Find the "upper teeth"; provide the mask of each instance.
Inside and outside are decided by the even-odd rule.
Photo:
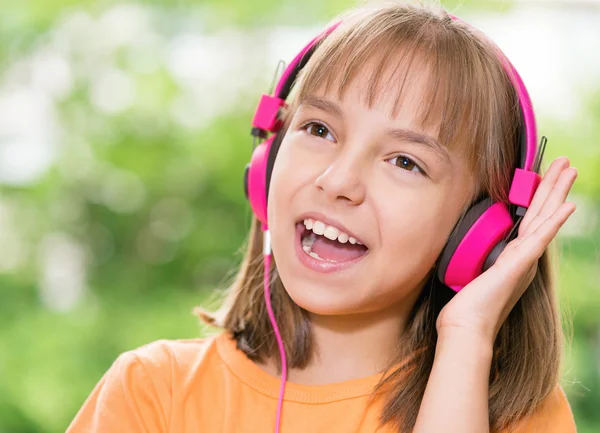
[[[345,243],[349,241],[352,244],[364,245],[344,232],[333,226],[327,225],[321,221],[308,218],[303,221],[305,226],[308,230],[312,230],[315,234],[322,235],[326,237],[331,240],[337,240],[341,243]]]

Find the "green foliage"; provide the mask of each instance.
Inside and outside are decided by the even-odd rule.
[[[49,122],[59,128],[53,132],[33,115],[40,103],[28,105],[27,115],[34,120],[22,137],[39,128],[45,135],[34,137],[55,147],[55,161],[33,181],[0,184],[0,400],[0,433],[47,433],[63,431],[103,373],[120,353],[160,338],[195,338],[204,332],[191,312],[193,306],[206,302],[238,262],[251,214],[242,194],[242,173],[251,151],[249,123],[256,99],[268,87],[272,65],[261,47],[241,63],[239,75],[252,77],[222,109],[217,106],[230,96],[214,99],[209,85],[182,77],[191,55],[182,56],[183,72],[173,67],[174,47],[182,35],[230,37],[223,29],[243,32],[227,49],[233,49],[247,37],[261,38],[259,27],[286,24],[293,26],[319,26],[353,3],[347,0],[322,1],[175,1],[155,0],[124,6],[115,1],[2,1],[0,20],[0,88],[8,91],[9,83],[27,82],[31,70],[55,80],[48,84]],[[600,308],[598,249],[600,226],[592,220],[600,215],[600,157],[595,140],[600,134],[600,94],[590,96],[590,115],[586,119],[564,125],[548,122],[546,133],[551,139],[546,161],[565,152],[581,172],[575,192],[580,204],[581,221],[562,242],[561,301],[574,312],[574,339],[566,362],[565,385],[581,432],[598,431],[600,330],[598,315]],[[17,65],[35,61],[40,54],[58,53],[68,62],[71,86],[61,91],[59,84],[60,63],[42,63],[27,72]],[[120,16],[140,18],[142,31],[127,40],[106,13],[120,7]],[[511,2],[444,1],[451,11],[494,8],[506,10]],[[115,100],[107,102],[102,80],[121,90]],[[250,65],[264,66],[263,72],[253,77]],[[11,139],[0,134],[0,148]],[[39,155],[39,149],[31,148],[28,158]],[[133,86],[135,93],[128,103],[127,94]]]

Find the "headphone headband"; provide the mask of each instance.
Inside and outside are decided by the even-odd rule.
[[[314,51],[318,43],[327,36],[341,24],[341,21],[338,21],[319,34],[308,43],[292,61],[285,70],[275,90],[274,94],[275,96],[285,100],[289,94],[291,87],[299,72],[304,66]]]
[[[522,160],[520,161],[521,167],[525,170],[532,170],[537,148],[537,130],[535,117],[533,109],[533,105],[528,92],[519,74],[516,69],[504,54],[500,48],[488,38],[497,50],[501,61],[518,95],[519,103],[521,110],[522,121],[524,125],[525,138],[525,148],[521,150]],[[475,29],[472,25],[453,15],[449,14],[452,20],[463,23],[469,27]]]

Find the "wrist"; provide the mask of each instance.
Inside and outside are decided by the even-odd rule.
[[[491,361],[493,354],[493,349],[494,341],[488,336],[483,333],[457,328],[441,329],[438,335],[436,348],[436,352],[440,352],[450,350],[454,350],[459,351],[469,356],[475,356],[478,358]]]
[[[472,339],[472,338],[493,344],[495,340],[501,324],[496,319],[496,314],[489,312],[484,314],[478,313],[470,316],[461,312],[456,313],[446,311],[447,305],[440,313],[436,320],[436,329],[439,336],[450,336],[459,335],[464,338]]]

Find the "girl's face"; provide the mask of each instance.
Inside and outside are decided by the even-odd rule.
[[[464,207],[472,197],[474,181],[462,156],[436,143],[435,131],[418,129],[415,114],[421,102],[419,82],[409,81],[397,117],[390,117],[394,100],[387,94],[369,108],[361,98],[365,84],[359,76],[340,101],[334,92],[315,94],[299,105],[279,150],[272,174],[268,205],[268,216],[274,255],[280,277],[291,298],[301,307],[315,314],[332,315],[372,312],[392,308],[410,308],[431,272],[437,259]],[[306,229],[303,222],[309,219],[322,222],[327,230],[322,236],[323,225],[313,222],[313,230]],[[347,235],[352,236],[365,246],[352,245]]]

